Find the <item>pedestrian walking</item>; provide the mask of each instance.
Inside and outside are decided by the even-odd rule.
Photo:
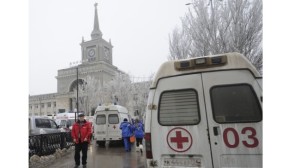
[[[137,153],[139,150],[142,154],[143,150],[143,146],[142,143],[144,136],[144,126],[142,122],[137,119],[135,123],[135,127],[134,129],[136,141],[136,149]]]
[[[86,121],[84,118],[85,115],[82,113],[78,115],[79,119],[73,124],[71,133],[73,140],[75,144],[75,153],[74,157],[75,161],[75,168],[78,168],[80,165],[80,151],[82,151],[82,162],[83,168],[86,168],[87,160],[87,155],[88,145],[90,142],[91,130],[91,126],[90,122]]]
[[[133,134],[132,125],[129,123],[127,118],[125,118],[122,123],[121,122],[120,128],[122,131],[122,136],[125,148],[126,153],[127,152],[130,152],[131,150],[130,136],[134,135]]]

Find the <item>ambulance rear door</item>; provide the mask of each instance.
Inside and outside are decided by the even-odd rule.
[[[262,167],[262,113],[261,104],[262,90],[258,83],[249,70],[229,70],[227,71],[223,71],[207,72],[202,74],[202,80],[203,82],[208,124],[210,137],[210,141],[214,168],[228,167],[253,168]]]
[[[212,167],[211,152],[209,141],[207,126],[206,113],[201,77],[200,74],[189,74],[191,75],[186,75],[163,78],[159,80],[154,94],[153,103],[154,107],[151,112],[151,139],[152,151],[154,163],[159,167]]]
[[[117,140],[121,135],[119,127],[120,118],[119,117],[118,111],[107,111],[107,137],[108,139],[106,140]]]
[[[107,117],[105,113],[106,112],[100,111],[102,112],[97,112],[95,119],[94,129],[95,137],[96,137],[98,141],[104,141],[106,140],[107,132],[107,123],[106,119]]]

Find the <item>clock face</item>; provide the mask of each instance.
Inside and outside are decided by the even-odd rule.
[[[93,49],[89,49],[88,54],[88,56],[92,57],[95,56],[95,50]]]

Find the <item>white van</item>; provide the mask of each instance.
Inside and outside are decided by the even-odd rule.
[[[121,142],[122,140],[122,133],[120,127],[121,122],[123,122],[124,118],[127,118],[129,122],[131,119],[127,109],[125,107],[118,105],[110,105],[106,106],[98,106],[95,111],[94,118],[93,127],[94,125],[94,138],[99,145],[104,145],[106,141],[117,141]]]
[[[65,113],[58,113],[56,116],[56,120],[55,120],[58,125],[62,128],[68,131],[72,129],[72,125],[74,124],[75,120],[75,113],[67,112],[63,112]]]
[[[158,71],[151,86],[148,99],[147,106],[145,128],[146,151],[147,167],[154,167],[175,168],[184,167],[227,168],[231,167],[248,168],[254,168],[262,167],[262,77],[252,64],[242,55],[238,53],[228,53],[225,54],[165,62]]]

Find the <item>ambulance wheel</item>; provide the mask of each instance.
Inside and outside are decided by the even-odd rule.
[[[118,143],[120,146],[124,147],[124,144],[123,139],[121,140],[119,140]]]
[[[98,146],[105,146],[105,141],[97,141]]]

